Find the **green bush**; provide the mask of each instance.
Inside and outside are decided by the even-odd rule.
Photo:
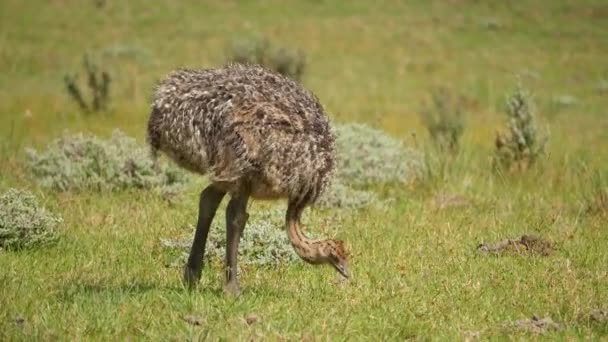
[[[376,193],[368,188],[373,186],[394,183],[409,183],[422,176],[425,165],[423,155],[417,151],[407,148],[398,140],[391,137],[382,131],[363,124],[344,124],[335,126],[338,165],[336,169],[336,176],[329,188],[322,194],[315,205],[322,208],[357,209],[382,202]]]
[[[543,154],[548,139],[548,135],[540,136],[537,129],[535,108],[531,94],[522,88],[518,86],[513,93],[507,98],[506,114],[508,118],[508,133],[498,133],[495,141],[496,149],[495,159],[496,165],[510,170],[519,169],[519,170],[526,169],[537,161],[539,157]]]
[[[463,132],[465,124],[464,119],[464,111],[461,100],[453,97],[446,89],[440,88],[432,92],[432,106],[422,111],[422,119],[430,135],[432,141],[441,151],[448,152],[457,152],[459,147],[459,142]]]
[[[243,64],[258,64],[298,81],[302,79],[306,64],[306,56],[302,50],[292,50],[282,47],[273,47],[267,38],[252,38],[236,40],[232,45],[228,55],[229,62],[237,62]]]
[[[263,266],[271,266],[286,263],[290,263],[298,260],[298,256],[293,249],[285,231],[285,210],[277,207],[252,210],[239,245],[239,263]],[[212,225],[208,238],[205,257],[209,261],[221,263],[224,259],[226,250],[226,230],[224,221],[219,218],[223,215],[217,215]],[[173,264],[182,266],[187,258],[194,232],[194,227],[192,231],[182,238],[175,240],[161,240],[162,245],[168,248],[179,248],[184,250],[180,258]]]
[[[579,188],[581,192],[583,200],[585,212],[592,215],[604,216],[608,216],[608,173],[606,170],[588,169],[585,164],[579,173],[583,175],[580,187]]]
[[[361,187],[398,182],[410,182],[418,178],[422,173],[424,166],[423,156],[419,152],[404,146],[401,141],[391,137],[383,131],[361,124],[345,124],[336,126],[336,144],[338,156],[338,163],[336,176],[338,181],[345,185],[356,187]]]
[[[4,249],[11,250],[21,249],[48,244],[56,241],[58,237],[55,231],[55,227],[62,222],[61,216],[52,214],[38,204],[36,197],[29,192],[11,188],[0,196],[0,250]]]
[[[315,204],[315,206],[325,208],[356,209],[366,207],[375,203],[378,203],[379,199],[375,192],[371,191],[355,189],[339,182],[340,181],[334,181],[324,192],[320,197]]]
[[[67,134],[51,143],[45,151],[39,152],[32,149],[27,149],[28,165],[30,170],[42,186],[61,191],[72,190],[112,190],[130,188],[138,188],[142,189],[159,188],[183,184],[187,179],[185,173],[176,167],[168,165],[156,166],[150,155],[148,148],[138,145],[134,139],[127,136],[119,130],[115,130],[109,139],[105,140],[91,135],[81,134],[69,135]]]
[[[284,229],[285,223],[285,210],[277,206],[270,208],[262,208],[250,211],[250,217],[245,228],[239,247],[239,254],[245,263],[263,266],[269,266],[284,263],[291,263],[299,259],[292,246]],[[226,234],[225,223],[221,220],[214,220],[213,226],[209,236],[207,251],[208,257],[218,260],[223,260],[225,255],[226,239]]]

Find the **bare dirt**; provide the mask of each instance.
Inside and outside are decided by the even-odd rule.
[[[562,328],[561,325],[553,321],[550,317],[541,318],[534,316],[530,319],[519,320],[509,325],[513,329],[526,331],[531,332],[537,334],[544,334],[550,331],[556,330],[560,330]]]
[[[493,244],[483,243],[478,245],[477,250],[482,253],[487,254],[536,254],[544,256],[547,256],[551,254],[553,250],[553,244],[544,238],[533,235],[522,235],[520,238],[515,240],[511,239],[506,239]]]

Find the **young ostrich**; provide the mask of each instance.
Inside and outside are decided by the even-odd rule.
[[[326,187],[333,173],[335,162],[334,139],[326,114],[317,97],[292,80],[258,66],[232,65],[215,69],[174,71],[158,85],[154,95],[152,109],[148,124],[148,141],[155,156],[161,150],[183,168],[202,175],[207,174],[212,182],[200,194],[198,220],[195,235],[183,276],[186,285],[194,288],[200,279],[206,242],[211,222],[220,203],[227,192],[231,197],[226,210],[226,227],[227,231],[225,292],[236,294],[240,291],[237,274],[237,257],[239,241],[248,217],[246,210],[249,199],[287,199],[286,226],[288,237],[297,254],[305,261],[312,264],[331,264],[344,278],[349,276],[343,242],[339,240],[310,240],[300,231],[300,220],[303,210],[315,201]]]

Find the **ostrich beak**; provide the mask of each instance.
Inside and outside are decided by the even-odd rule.
[[[340,262],[332,263],[332,265],[336,270],[339,274],[340,273],[343,277],[348,279],[350,276],[349,272],[348,271],[348,266],[346,261],[338,261]]]

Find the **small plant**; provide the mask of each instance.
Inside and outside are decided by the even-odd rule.
[[[441,151],[454,153],[458,151],[459,145],[459,141],[462,135],[465,126],[463,105],[461,100],[454,98],[445,88],[440,88],[432,92],[432,106],[422,112],[422,119],[428,131],[433,142]]]
[[[30,248],[55,242],[58,238],[54,228],[63,221],[60,216],[52,214],[38,204],[36,197],[32,194],[26,191],[11,188],[0,196],[0,249],[13,250]]]
[[[590,180],[584,182],[581,186],[583,192],[584,208],[586,212],[591,215],[604,216],[608,216],[608,173],[597,170],[589,171],[591,170],[584,170],[589,176]]]
[[[403,146],[402,142],[389,136],[383,131],[361,124],[347,124],[336,126],[336,145],[338,157],[338,165],[336,169],[337,181],[347,186],[362,187],[371,185],[398,182],[410,182],[421,176],[424,166],[423,155],[415,150]]]
[[[20,127],[18,128],[16,119],[12,119],[10,122],[10,127],[7,133],[3,137],[0,141],[0,163],[4,163],[8,159],[18,150],[20,150],[24,139],[19,139],[18,136],[23,133],[20,131],[24,128]]]
[[[536,125],[536,119],[535,108],[530,94],[519,86],[508,98],[506,112],[508,119],[508,133],[498,132],[495,141],[496,150],[495,161],[497,165],[510,170],[525,170],[535,163],[544,152],[545,146],[548,140],[548,136],[539,136]]]
[[[142,189],[161,188],[185,183],[187,178],[183,171],[175,167],[169,166],[157,167],[152,159],[148,149],[137,144],[135,139],[129,137],[119,130],[115,130],[110,138],[106,140],[90,135],[80,134],[71,135],[67,134],[51,143],[45,151],[39,152],[29,148],[26,152],[28,159],[29,168],[42,186],[61,191],[89,189],[94,190],[112,190],[130,188],[138,188]]]
[[[295,51],[282,47],[273,47],[267,38],[251,38],[235,41],[232,45],[227,59],[231,62],[237,62],[243,64],[258,64],[266,67],[285,76],[289,77],[297,81],[301,81],[306,65],[306,56],[303,51],[299,50]]]
[[[602,80],[598,81],[596,88],[598,92],[603,93],[604,93],[608,92],[608,80],[604,79],[600,79]]]
[[[592,197],[588,198],[587,210],[589,213],[604,216],[608,215],[608,187],[604,187],[600,188],[596,188],[596,192]]]
[[[89,88],[91,98],[89,102],[86,101],[80,86],[78,84],[78,74],[69,74],[64,77],[64,82],[69,96],[77,103],[81,110],[87,113],[103,111],[107,109],[109,100],[109,88],[111,80],[109,73],[105,70],[100,71],[98,66],[90,60],[86,54],[83,58],[83,66],[87,76],[87,84]]]
[[[500,29],[504,27],[503,26],[501,22],[498,18],[494,17],[481,17],[483,18],[479,18],[478,22],[480,27],[484,29],[491,30],[495,31]]]

